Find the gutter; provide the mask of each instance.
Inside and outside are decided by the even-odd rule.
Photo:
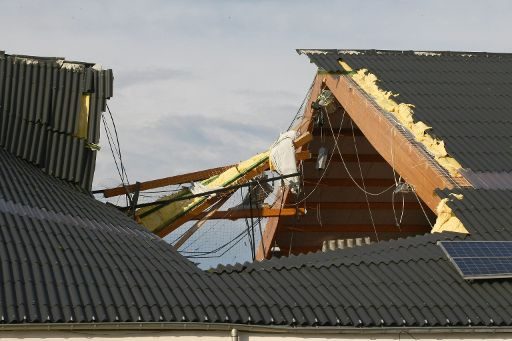
[[[168,322],[163,323],[153,322],[138,323],[134,322],[128,322],[124,323],[36,323],[0,324],[0,331],[106,331],[179,331],[228,331],[262,333],[303,334],[383,334],[409,333],[422,334],[447,333],[512,333],[512,327],[508,326],[504,327],[482,327],[470,326],[466,327],[462,326],[458,327],[345,327],[341,326],[337,327],[304,327],[282,326],[263,326],[240,324],[210,323],[188,322],[190,323]]]

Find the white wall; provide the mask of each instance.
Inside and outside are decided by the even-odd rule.
[[[58,341],[62,340],[71,341],[88,341],[92,340],[103,341],[101,340],[110,341],[118,340],[153,341],[175,340],[182,341],[195,340],[202,341],[231,340],[230,332],[194,331],[66,331],[62,332],[56,331],[46,331],[42,332],[32,331],[0,331],[0,340],[4,341],[25,339],[26,340],[39,340]],[[325,340],[374,340],[378,341],[397,340],[422,340],[427,341],[450,340],[448,341],[491,339],[496,341],[503,340],[512,340],[512,333],[475,333],[415,334],[402,333],[384,334],[314,334],[252,333],[240,332],[239,341],[275,341],[279,340],[292,341],[304,340],[306,339],[318,341]]]

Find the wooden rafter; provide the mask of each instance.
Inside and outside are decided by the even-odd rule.
[[[174,185],[203,180],[208,178],[215,174],[218,174],[234,166],[235,165],[228,165],[204,170],[187,173],[174,176],[157,179],[143,182],[140,182],[140,191],[148,190],[171,185]],[[135,184],[131,184],[124,187],[123,186],[97,191],[103,194],[105,198],[122,195],[135,191],[136,186]]]
[[[170,233],[180,226],[189,221],[195,219],[203,214],[203,212],[215,202],[219,198],[212,196],[207,198],[193,209],[190,211],[184,214],[165,227],[156,232],[158,236],[163,237]],[[269,169],[269,163],[267,161],[251,170],[237,180],[236,180],[234,184],[242,184],[247,182]],[[294,140],[294,146],[299,149],[298,152],[302,152],[302,147],[313,139],[310,132],[305,132]]]
[[[357,182],[358,186],[363,186],[363,182],[361,179],[339,178],[324,178],[320,181],[317,179],[304,179],[304,185],[307,187],[321,185],[319,186],[340,187],[355,187]],[[392,187],[395,183],[394,179],[376,179],[372,178],[370,179],[365,179],[364,183],[366,187]]]
[[[260,217],[264,218],[284,216],[293,216],[306,214],[304,208],[285,208],[281,209],[275,208],[261,208],[252,210],[248,209],[233,209],[225,211],[218,211],[208,216],[208,219],[222,219],[233,220],[245,218],[256,217]],[[195,216],[192,220],[198,219],[202,219],[209,213],[203,212],[202,214]]]
[[[307,148],[305,147],[313,138],[313,134],[311,133],[313,129],[313,111],[311,107],[312,103],[316,100],[322,89],[322,76],[317,74],[314,80],[310,95],[305,107],[303,118],[298,127],[294,128],[304,134],[308,134],[309,138],[305,144],[301,146],[297,146],[297,152],[300,153]],[[275,240],[277,229],[279,222],[279,217],[270,217],[268,220],[264,230],[263,237],[257,249],[256,258],[258,260],[262,260],[269,257],[271,254],[271,247]],[[289,194],[289,190],[287,188],[283,193],[282,191],[276,200],[275,208],[280,208],[282,204],[287,202]]]
[[[343,160],[347,163],[359,162],[363,163],[370,162],[374,163],[377,162],[387,162],[378,154],[358,154],[360,155],[352,154],[343,154]],[[331,157],[331,162],[341,162],[341,158],[337,152]],[[307,159],[306,162],[316,162],[318,155],[317,153],[311,153],[310,159]]]

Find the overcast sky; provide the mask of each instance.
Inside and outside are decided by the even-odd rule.
[[[95,62],[115,71],[114,96],[109,103],[116,120],[129,179],[139,181],[222,165],[244,159],[267,148],[281,131],[285,130],[301,102],[316,70],[304,57],[296,54],[295,48],[371,48],[378,49],[459,50],[512,52],[511,30],[512,2],[504,1],[186,1],[38,1],[0,0],[0,49],[8,53],[64,57],[68,59]],[[95,188],[118,184],[119,180],[106,141],[102,138],[95,179]]]

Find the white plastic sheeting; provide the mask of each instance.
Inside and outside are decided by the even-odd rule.
[[[274,170],[281,175],[288,175],[297,173],[297,162],[295,152],[294,140],[297,138],[297,131],[287,131],[289,132],[282,133],[279,138],[270,148],[269,161],[271,170]],[[300,180],[298,176],[297,176],[284,179],[285,186],[286,184],[294,194],[298,192],[299,188]]]

